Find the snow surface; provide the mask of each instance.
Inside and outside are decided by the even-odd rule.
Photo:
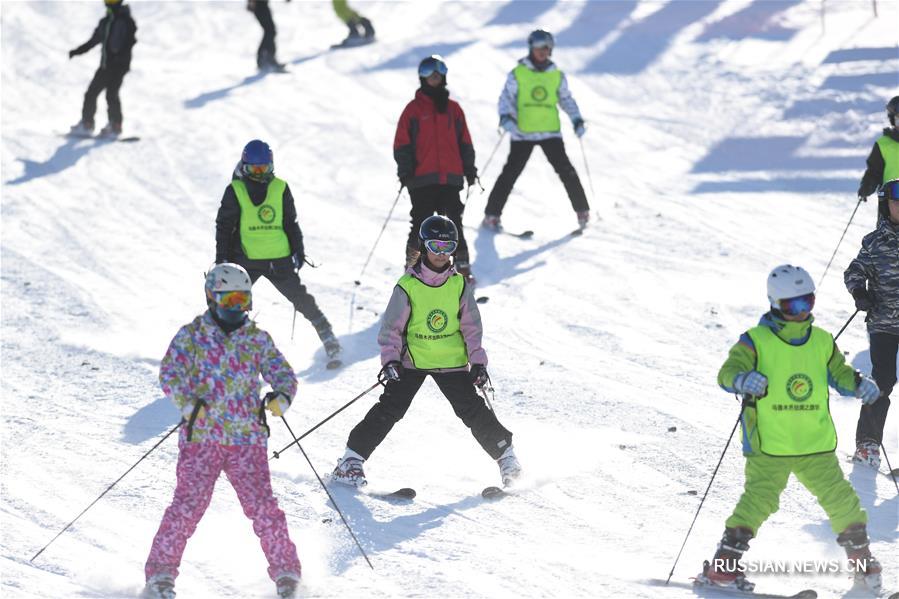
[[[176,441],[170,438],[32,563],[28,560],[179,419],[156,385],[158,363],[176,329],[203,309],[202,274],[214,257],[214,216],[242,144],[258,136],[273,145],[277,172],[293,187],[309,256],[321,266],[301,272],[346,347],[346,368],[328,372],[314,332],[301,317],[291,341],[291,308],[267,281],[256,285],[256,316],[299,371],[300,390],[288,421],[303,432],[375,381],[378,317],[401,270],[409,197],[404,193],[359,287],[352,285],[398,191],[391,148],[396,119],[417,85],[415,64],[433,51],[447,57],[451,91],[467,113],[484,185],[490,189],[506,156],[505,139],[489,167],[483,165],[497,142],[495,102],[528,32],[539,25],[557,33],[556,61],[566,72],[589,127],[583,142],[595,191],[594,214],[601,216],[580,239],[567,236],[576,224],[561,185],[545,159],[536,152],[510,199],[503,221],[509,230],[535,229],[531,242],[476,230],[487,195],[473,192],[466,217],[480,293],[491,298],[482,308],[497,413],[511,431],[530,482],[520,495],[489,504],[479,497],[480,488],[498,481],[497,466],[483,454],[431,382],[367,465],[368,477],[379,487],[415,486],[419,499],[397,506],[339,491],[336,496],[375,567],[366,566],[298,450],[272,462],[273,484],[304,565],[304,594],[314,596],[476,596],[689,597],[692,591],[648,586],[645,579],[666,578],[739,409],[716,385],[715,374],[729,347],[765,311],[765,274],[778,263],[799,263],[820,277],[855,204],[865,157],[885,122],[883,104],[899,90],[898,1],[853,1],[411,2],[353,3],[374,21],[380,42],[357,50],[327,51],[345,33],[328,2],[272,3],[286,75],[256,75],[254,58],[261,31],[241,2],[132,2],[140,39],[122,92],[126,133],[143,137],[135,144],[69,140],[56,135],[78,120],[82,94],[98,62],[98,51],[67,61],[66,51],[87,39],[103,9],[93,2],[2,2],[2,593],[4,597],[136,597],[143,585],[143,561],[175,483]],[[186,551],[177,585],[181,597],[273,597],[258,541],[224,480]],[[747,555],[748,560],[829,560],[843,555],[816,500],[794,480]],[[742,488],[742,456],[731,446],[677,567],[674,580],[687,581],[710,556]],[[897,589],[897,496],[889,479],[844,464],[870,516],[872,547],[885,566],[885,588]],[[871,202],[862,205],[819,292],[816,322],[836,333],[854,309],[839,279],[876,217]],[[303,441],[320,475],[331,470],[350,430],[376,398],[372,393]],[[755,576],[760,591],[817,588],[822,597],[855,596],[846,573],[815,576]],[[833,396],[841,456],[852,449],[858,400]],[[839,343],[862,371],[870,370],[863,319],[854,320]],[[565,123],[566,146],[589,191],[581,148]],[[895,408],[886,430],[886,446],[899,467]],[[269,448],[285,446],[289,434],[275,425]]]

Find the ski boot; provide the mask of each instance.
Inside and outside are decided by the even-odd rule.
[[[337,338],[334,334],[331,326],[326,317],[322,316],[312,322],[317,334],[323,345],[326,353],[329,359],[336,359],[341,351],[341,347]]]
[[[363,470],[364,459],[360,455],[348,448],[331,475],[333,481],[350,486],[360,488],[366,486],[368,483]]]
[[[122,122],[110,122],[102,128],[98,134],[98,136],[106,138],[117,138],[122,132]]]
[[[405,268],[411,267],[417,263],[421,253],[419,248],[414,246],[407,246],[406,251],[405,264]]]
[[[358,24],[362,27],[363,31],[363,38],[366,40],[373,40],[375,35],[375,31],[372,24],[370,20],[364,17],[360,17]]]
[[[578,224],[579,230],[584,230],[588,225],[590,218],[590,213],[588,209],[583,211],[577,211],[576,213]]]
[[[502,231],[501,218],[497,215],[493,215],[485,214],[484,218],[481,224],[481,227],[488,230],[496,232]]]
[[[293,574],[285,574],[277,578],[276,585],[276,591],[279,597],[283,599],[291,599],[295,597],[299,581],[299,578]]]
[[[517,459],[512,446],[509,446],[500,457],[496,460],[499,467],[503,485],[505,487],[512,487],[521,476],[522,469],[520,464]]]
[[[882,587],[882,568],[877,559],[873,557],[870,551],[869,542],[865,524],[852,524],[837,537],[837,543],[845,549],[849,562],[850,570],[854,572],[855,581],[864,585],[875,594],[879,594]]]
[[[82,120],[70,128],[69,135],[77,137],[92,137],[95,126],[94,121]]]
[[[168,575],[156,575],[148,579],[144,590],[141,596],[144,599],[175,599],[176,595],[174,588],[174,579]]]
[[[726,529],[711,563],[707,560],[703,564],[703,571],[696,577],[697,583],[719,587],[730,588],[751,593],[756,585],[746,579],[740,564],[740,559],[745,551],[748,550],[748,542],[753,536],[753,532],[745,527],[727,528]]]
[[[858,443],[855,453],[853,457],[853,462],[869,466],[875,469],[879,469],[881,462],[880,447],[877,442],[866,440]]]

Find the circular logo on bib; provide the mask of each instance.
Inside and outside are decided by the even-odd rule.
[[[806,374],[798,373],[793,375],[788,379],[786,387],[787,392],[790,398],[795,401],[800,402],[807,400],[811,396],[813,389],[813,384],[811,379]]]
[[[543,102],[547,99],[548,95],[547,89],[541,86],[537,86],[532,89],[531,94],[532,99],[539,102]]]
[[[427,321],[427,325],[430,330],[435,333],[440,333],[448,326],[448,318],[446,313],[439,309],[434,309],[428,314]]]
[[[268,205],[262,205],[259,209],[257,214],[259,219],[266,224],[270,224],[274,221],[276,216],[276,212],[274,208]]]

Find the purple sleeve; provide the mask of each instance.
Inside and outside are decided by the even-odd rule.
[[[382,317],[380,330],[378,336],[378,342],[381,349],[381,360],[383,366],[392,361],[401,361],[404,348],[404,334],[411,312],[411,306],[404,290],[398,284],[394,289],[386,309]]]
[[[468,352],[470,364],[481,364],[486,366],[488,361],[486,353],[481,344],[483,332],[480,314],[474,296],[473,288],[466,284],[460,303],[460,327]]]
[[[181,328],[171,342],[165,355],[160,363],[159,382],[165,395],[180,409],[195,398],[195,381],[191,373],[194,358],[192,348],[192,344],[190,324]]]
[[[260,368],[263,379],[271,386],[273,391],[284,393],[292,402],[297,390],[297,378],[283,354],[277,348],[269,333],[260,330],[260,349],[261,359]]]

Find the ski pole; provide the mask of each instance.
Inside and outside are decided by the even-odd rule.
[[[478,388],[487,405],[491,412],[495,412],[491,401],[488,397],[487,391],[489,390],[491,396],[495,397],[494,388],[488,374],[487,383]]]
[[[291,336],[290,338],[292,342],[294,338],[295,326],[297,310],[294,306],[293,315],[291,332]]]
[[[182,420],[151,448],[133,465],[104,491],[98,497],[70,522],[49,542],[34,555],[29,561],[33,562],[42,552],[68,529],[83,515],[142,461],[171,435],[185,422]]]
[[[401,182],[400,188],[378,235],[371,249],[361,270],[359,277],[355,282],[356,285],[360,285],[362,277],[363,276],[372,257],[373,253],[377,246],[391,217],[397,203],[402,192],[404,186]]]
[[[507,132],[504,128],[502,133],[496,144],[480,172],[480,174],[485,174],[494,156],[497,151]],[[484,190],[482,185],[482,194]]]
[[[886,452],[885,447],[881,441],[880,445],[887,465],[889,477],[892,478],[897,489],[897,494],[899,494],[899,481],[897,481],[896,477],[890,463],[888,456]]]
[[[818,284],[818,291],[819,291],[825,277],[835,257],[839,247],[862,201],[866,201],[864,197],[860,196],[856,205],[848,222],[826,267]]]
[[[596,203],[596,198],[591,175],[589,168],[585,150],[583,142],[583,138],[578,138],[580,145],[584,162],[585,172],[587,176],[592,198],[594,203]]]
[[[693,520],[688,530],[683,543],[673,565],[671,570],[665,583],[667,585],[671,578],[694,525],[722,462],[737,427],[741,421],[744,410],[749,400],[749,396],[745,396],[741,406],[740,413],[728,438],[727,442],[716,466],[714,470],[710,481],[699,505]]]
[[[380,380],[341,407],[330,415],[297,438],[279,451],[273,451],[273,458],[278,459],[282,453],[307,436],[345,409],[380,385]]]
[[[283,415],[282,414],[281,419],[295,441],[295,443],[303,455],[316,477],[319,483],[327,495],[355,543],[357,547],[367,562],[371,569],[375,569],[369,559],[336,502],[319,475],[315,469],[310,459],[300,444],[298,439],[293,432]]]
[[[859,309],[856,309],[856,310],[849,318],[834,338],[834,342],[837,342],[836,341],[849,324],[859,312]]]

